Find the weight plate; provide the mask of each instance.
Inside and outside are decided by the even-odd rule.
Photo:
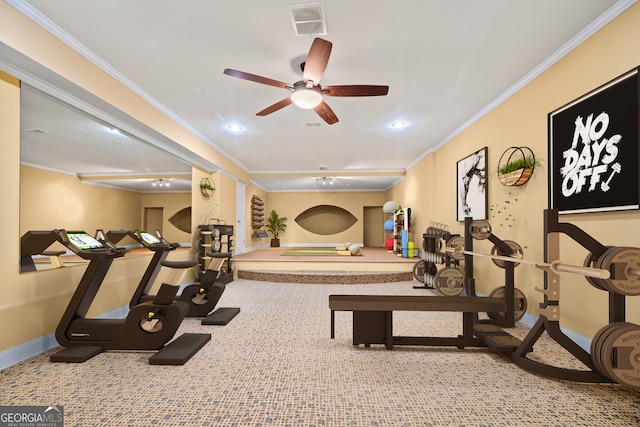
[[[597,268],[596,265],[599,258],[595,257],[593,253],[589,253],[586,257],[583,263],[583,267]],[[602,285],[601,279],[585,276],[587,282],[598,289],[603,290],[608,290]]]
[[[415,264],[414,263],[413,272],[414,278],[418,281],[422,283],[425,283],[426,279],[425,274],[425,269],[426,263],[423,259]]]
[[[465,246],[464,238],[460,236],[455,236],[457,237],[453,237],[447,241],[447,247],[451,247],[449,248],[464,250],[464,244]],[[453,259],[458,260],[464,260],[464,254],[462,253],[451,252],[447,252],[448,256]]]
[[[511,254],[505,254],[499,247],[494,245],[491,251],[491,255],[503,256],[507,256],[512,257],[515,259],[523,259],[524,257],[522,248],[519,244],[514,241],[508,240],[502,241],[512,250]],[[499,259],[492,258],[492,262],[497,266],[504,269],[506,266],[507,261]],[[521,263],[514,262],[514,267],[517,267]]]
[[[632,247],[615,247],[608,250],[599,258],[598,262],[599,268],[607,270],[611,272],[611,277],[608,279],[601,279],[603,286],[610,291],[617,294],[632,296],[640,295],[640,277],[637,273],[640,269],[640,249]]]
[[[219,239],[221,234],[221,232],[219,228],[214,228],[213,231],[213,235],[215,239]]]
[[[601,254],[595,262],[595,268],[600,269],[601,269],[602,262],[603,262],[607,255],[611,250],[615,249],[615,247],[610,247],[602,254]],[[609,289],[608,285],[604,280],[600,279],[596,279],[596,282],[601,285],[601,286],[605,291],[614,292],[610,289]]]
[[[426,284],[427,277],[430,275],[434,275],[437,271],[437,269],[434,264],[421,260],[414,265],[413,270],[414,278],[420,282]]]
[[[464,274],[459,270],[452,267],[446,267],[437,271],[434,278],[434,286],[442,295],[449,296],[459,296],[464,290]]]
[[[214,240],[212,243],[212,247],[214,252],[220,252],[222,244],[220,240]]]
[[[519,288],[514,288],[514,320],[519,321],[523,317],[527,310],[528,303],[526,297],[523,292],[518,289]],[[506,288],[507,287],[503,286],[495,289],[490,292],[489,297],[501,298],[504,300],[505,296]],[[487,314],[491,319],[495,320],[505,317],[505,313],[501,312],[497,313],[492,312]]]
[[[609,378],[620,384],[636,389],[640,389],[640,325],[630,324],[616,327],[603,342],[602,351],[602,362],[605,372]]]
[[[469,228],[469,232],[472,237],[477,240],[483,240],[489,238],[492,232],[490,223],[486,220],[475,220],[471,222]]]
[[[598,371],[604,375],[606,375],[604,369],[602,365],[602,357],[601,353],[603,340],[614,330],[622,324],[626,324],[626,322],[616,322],[606,325],[600,329],[593,338],[591,344],[591,358],[594,364]]]

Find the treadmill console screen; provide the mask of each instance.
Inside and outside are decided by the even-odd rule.
[[[88,234],[84,232],[68,232],[67,235],[70,242],[80,250],[85,250],[105,248],[103,244]]]
[[[145,231],[141,231],[140,234],[141,237],[145,243],[151,245],[160,244],[162,243],[160,239],[150,233]]]

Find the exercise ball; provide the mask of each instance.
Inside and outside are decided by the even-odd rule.
[[[393,214],[399,207],[397,203],[393,201],[387,201],[383,206],[383,212],[389,214]]]
[[[388,251],[392,251],[394,246],[394,239],[392,238],[387,238],[385,241],[384,245],[385,247]]]
[[[390,219],[384,222],[384,231],[389,232],[393,232],[394,228],[394,221]]]
[[[357,245],[353,244],[348,247],[348,251],[350,252],[352,256],[358,256],[362,254],[362,248],[361,248]]]

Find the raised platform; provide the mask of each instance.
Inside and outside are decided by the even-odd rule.
[[[234,274],[236,278],[274,282],[293,283],[343,284],[382,283],[409,281],[413,279],[413,266],[418,262],[420,258],[403,258],[388,252],[383,248],[363,248],[363,256],[280,256],[284,252],[291,251],[290,247],[266,248],[238,255],[233,257],[234,269]]]

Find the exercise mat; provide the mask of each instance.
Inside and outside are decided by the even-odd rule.
[[[340,251],[333,247],[302,247],[300,248],[293,248],[290,250],[282,253],[281,256],[353,256],[349,251]]]

